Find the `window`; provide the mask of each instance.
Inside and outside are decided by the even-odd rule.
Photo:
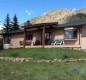
[[[45,33],[45,39],[51,39],[51,33]]]
[[[26,40],[32,40],[33,39],[33,35],[32,34],[28,34],[27,36],[26,34]]]
[[[70,30],[65,30],[65,39],[77,39],[77,35],[78,31],[77,29],[72,29]]]

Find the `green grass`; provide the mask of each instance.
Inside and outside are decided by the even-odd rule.
[[[54,63],[43,63],[45,62],[40,63],[31,61],[29,62],[14,62],[10,61],[0,60],[0,80],[85,80],[86,78],[86,62],[73,62],[57,63],[58,62]],[[43,49],[44,48],[36,48],[26,49],[20,48],[22,49],[14,49],[4,50],[0,50],[0,56],[5,57],[30,57],[36,59],[53,59],[58,58],[56,59],[72,58],[86,58],[86,52],[75,50],[70,49],[56,48],[49,48],[51,49],[47,48]]]
[[[2,50],[0,52],[0,56],[7,57],[28,57],[36,59],[53,59],[57,58],[58,59],[71,58],[86,58],[86,52],[76,50],[70,49],[56,48],[43,48],[45,49],[41,48],[34,48],[28,49],[30,48],[26,49],[22,48],[20,49],[16,49]]]
[[[28,62],[15,62],[0,60],[0,80],[86,80],[86,64],[85,62],[75,63],[44,63]]]

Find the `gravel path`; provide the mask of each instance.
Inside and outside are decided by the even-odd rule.
[[[57,58],[52,60],[48,60],[42,59],[39,60],[31,58],[20,58],[16,57],[18,58],[12,57],[0,57],[0,60],[13,61],[28,62],[32,61],[35,62],[47,62],[45,63],[53,62],[51,63],[56,62],[60,62],[58,63],[65,62],[86,62],[86,58],[74,59],[75,58],[63,59],[57,59]]]

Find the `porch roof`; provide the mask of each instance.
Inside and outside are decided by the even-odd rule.
[[[28,22],[24,24],[23,28],[33,28],[40,27],[44,27],[44,25],[47,26],[55,25],[58,26],[58,22],[52,22],[44,23],[32,24],[29,22]]]
[[[29,22],[25,23],[26,24],[22,27],[25,28],[29,28],[27,29],[31,28],[42,27],[45,25],[46,26],[54,25],[58,25],[54,28],[58,28],[71,27],[81,27],[81,26],[86,24],[86,21],[79,21],[77,22],[73,22],[69,23],[59,24],[58,22],[54,22],[44,23],[32,24],[30,22],[28,23]]]

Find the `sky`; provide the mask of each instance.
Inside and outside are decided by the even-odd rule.
[[[6,17],[6,16],[8,12],[12,21],[13,16],[16,14],[18,18],[19,22],[19,24],[21,24],[26,21],[38,16],[39,16],[49,11],[56,9],[65,9],[63,8],[71,9],[75,9],[86,8],[86,0],[0,0],[0,24],[3,24],[3,22]]]

